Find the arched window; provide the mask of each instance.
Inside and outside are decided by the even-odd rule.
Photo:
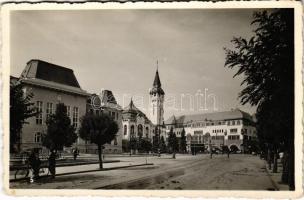
[[[131,128],[130,132],[132,133],[130,133],[131,137],[134,137],[134,125],[132,125]]]
[[[142,137],[143,135],[143,127],[140,123],[138,126],[138,137]]]
[[[150,137],[149,136],[149,129],[150,128],[146,127],[146,138]]]
[[[127,135],[127,125],[124,125],[124,135]]]

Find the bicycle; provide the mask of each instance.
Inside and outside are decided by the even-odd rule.
[[[18,168],[15,173],[15,179],[30,178],[30,181],[34,179],[32,179],[33,174],[33,170],[30,166],[29,163],[28,165]],[[48,176],[50,173],[50,171],[47,165],[42,165],[39,170],[39,176]],[[31,175],[31,177],[28,176]]]
[[[29,174],[33,174],[33,172],[32,168],[28,165],[27,166],[23,166],[19,168],[18,167],[15,173],[15,179],[27,178],[29,175]]]

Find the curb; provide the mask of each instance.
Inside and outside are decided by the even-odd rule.
[[[94,164],[99,164],[99,161],[93,161],[89,162],[85,162],[73,163],[68,163],[56,165],[56,167],[60,167],[73,166],[83,165]],[[120,162],[120,160],[111,160],[107,161],[102,162],[104,163],[113,163]]]
[[[106,168],[102,169],[89,170],[73,172],[69,172],[65,173],[57,174],[56,177],[61,176],[76,174],[86,173],[90,172],[107,171],[111,170],[127,168],[140,166],[153,165],[155,164],[152,163],[148,163],[146,164],[141,164],[125,166],[113,167]],[[24,177],[26,178],[14,179],[9,180],[9,182],[16,182],[29,179],[29,177]],[[43,175],[45,176],[40,176],[40,178],[50,177],[50,175]]]
[[[60,163],[56,164],[56,167],[60,167],[73,166],[86,165],[93,164],[97,164],[100,162],[98,161],[87,161],[89,162],[81,161],[83,162],[73,163],[74,162],[70,163]],[[103,163],[111,163],[122,162],[119,160],[106,160],[108,161],[103,161]],[[10,171],[18,170],[17,169],[17,168],[11,168]]]

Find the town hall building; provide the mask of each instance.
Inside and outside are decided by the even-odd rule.
[[[165,93],[162,89],[158,71],[157,69],[154,80],[153,85],[149,92],[150,97],[149,108],[149,118],[139,109],[135,106],[132,98],[128,106],[124,108],[123,113],[123,139],[129,141],[133,138],[148,138],[152,143],[153,137],[160,137],[162,133],[165,133],[165,131],[162,127],[164,120],[164,97]]]

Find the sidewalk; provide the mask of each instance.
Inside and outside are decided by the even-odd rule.
[[[70,166],[64,166],[56,167],[56,176],[59,176],[72,174],[89,172],[110,170],[124,168],[137,166],[148,165],[153,165],[153,163],[149,163],[145,161],[147,160],[141,159],[133,159],[129,161],[127,160],[119,162],[107,162],[103,163],[103,169],[101,170],[99,168],[99,163],[91,164],[76,165]],[[14,173],[10,173],[10,182],[15,181],[24,180],[24,178],[16,180],[14,177]]]
[[[265,164],[267,165],[265,165],[267,173],[273,184],[276,190],[281,191],[285,191],[287,190],[288,192],[289,188],[287,184],[285,184],[281,183],[282,169],[283,171],[282,165],[279,161],[278,159],[278,168],[277,173],[273,173],[272,170],[273,169],[268,169],[268,165],[266,161]]]

